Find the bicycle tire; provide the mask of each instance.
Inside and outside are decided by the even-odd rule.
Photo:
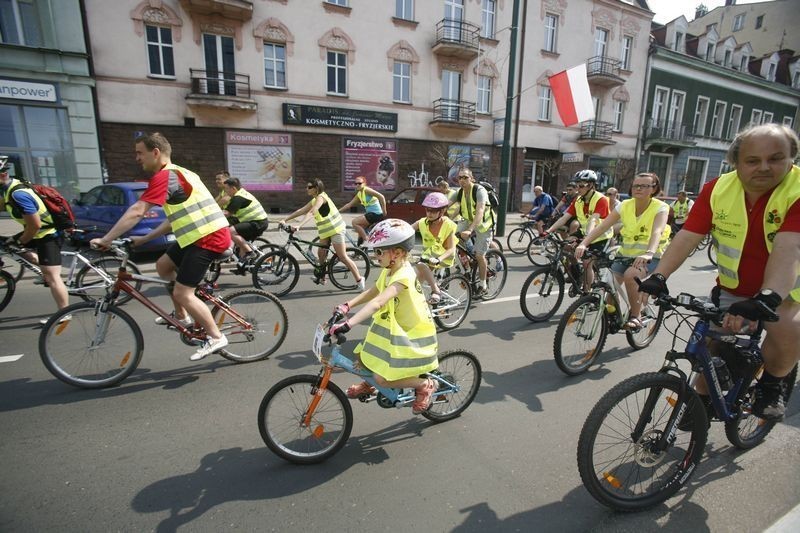
[[[296,285],[299,279],[299,266],[296,259],[284,250],[268,252],[259,258],[253,266],[252,277],[253,284],[255,288],[268,291],[279,297],[288,294]]]
[[[533,236],[528,229],[520,227],[513,230],[508,234],[507,241],[508,249],[513,253],[519,255],[526,253],[528,247],[533,238]]]
[[[452,298],[458,301],[458,304],[452,302],[446,303],[440,307],[432,306],[431,310],[434,321],[441,331],[446,331],[451,330],[459,326],[465,319],[469,311],[471,303],[471,293],[469,281],[464,275],[458,274],[454,274],[438,282],[440,289],[446,293]]]
[[[443,390],[434,394],[431,404],[427,410],[421,413],[425,418],[434,422],[443,422],[458,417],[472,403],[478,392],[480,386],[482,371],[478,358],[470,352],[462,350],[452,350],[439,356],[439,367],[430,373],[439,375],[447,381],[460,387],[458,392],[450,392]]]
[[[289,319],[286,311],[279,299],[268,292],[256,289],[245,289],[223,296],[221,299],[243,317],[253,329],[249,330],[243,329],[240,324],[216,305],[212,310],[212,315],[221,332],[227,336],[229,343],[219,354],[227,359],[239,363],[253,362],[266,359],[281,346],[287,335]]]
[[[611,389],[597,402],[584,423],[579,438],[577,452],[578,467],[584,486],[597,501],[618,511],[634,511],[654,506],[674,495],[688,480],[702,457],[708,432],[705,412],[699,401],[686,401],[692,410],[692,431],[676,430],[675,440],[666,451],[659,452],[651,446],[662,435],[674,410],[683,406],[678,393],[687,386],[676,376],[663,373],[645,373],[628,378]],[[631,438],[634,428],[642,416],[649,419],[639,440],[634,443]],[[650,413],[632,412],[644,408],[651,392],[658,393]],[[644,484],[652,479],[652,491]]]
[[[709,261],[713,266],[717,266],[717,246],[712,242],[707,248],[707,256]]]
[[[0,311],[4,310],[10,302],[15,292],[16,282],[12,274],[4,270],[0,270]]]
[[[350,270],[341,262],[338,256],[334,254],[328,262],[327,273],[330,280],[333,285],[342,290],[349,290],[356,289],[358,285]],[[364,280],[368,279],[371,267],[371,264],[367,254],[358,248],[350,247],[346,247],[346,253],[356,265],[360,274]]]
[[[579,375],[587,371],[601,352],[607,337],[608,331],[605,309],[598,294],[593,293],[584,296],[573,302],[567,309],[560,320],[556,330],[553,347],[554,359],[559,369],[566,374],[572,376]],[[565,345],[566,339],[586,337],[590,336],[585,344],[573,350],[568,350],[568,345]],[[573,325],[577,324],[575,332],[568,332],[567,328]],[[592,332],[593,324],[598,324],[599,331]],[[583,332],[582,328],[588,325],[589,332]],[[596,317],[595,313],[600,313],[602,316]]]
[[[497,237],[492,237],[492,241],[496,247],[496,251],[501,252],[499,253],[504,253],[504,247],[502,243]]]
[[[113,279],[116,279],[118,271],[122,261],[115,257],[101,257],[91,261],[89,265],[84,265],[77,274],[75,280],[75,294],[85,301],[90,302],[102,299],[105,295],[108,287],[103,279],[95,273],[92,267],[101,269]],[[114,305],[122,305],[133,299],[130,294],[121,291]],[[132,274],[141,275],[141,271],[135,263],[128,261],[126,269]],[[132,280],[127,282],[139,292],[144,282],[137,280]]]
[[[563,274],[560,270],[549,267],[540,267],[532,272],[524,282],[520,294],[520,307],[523,315],[533,323],[546,321],[552,317],[560,307],[563,301],[565,292],[565,282]]]
[[[664,317],[664,308],[656,305],[650,301],[642,310],[642,321],[644,325],[639,331],[634,331],[626,330],[626,338],[629,345],[636,350],[644,349],[652,343],[661,327]]]
[[[536,266],[547,266],[551,264],[553,260],[552,258],[558,253],[557,244],[546,238],[542,243],[537,243],[536,239],[532,239],[526,251],[526,255],[529,261]]]
[[[58,379],[72,386],[88,389],[95,389],[111,387],[123,381],[137,368],[142,356],[144,343],[142,333],[134,319],[116,305],[108,305],[105,312],[107,317],[101,343],[97,344],[95,337],[97,322],[100,318],[97,302],[80,302],[66,307],[53,314],[40,332],[39,347],[40,356],[47,370]],[[60,321],[65,315],[72,315],[68,320]]]
[[[754,398],[756,382],[755,378],[749,387],[744,388],[738,399],[738,403],[744,407],[737,419],[725,423],[725,430],[726,436],[730,443],[738,449],[747,450],[753,448],[761,443],[776,425],[776,421],[768,421],[753,415],[750,411]],[[797,377],[798,368],[796,364],[789,375],[784,379],[789,384],[785,390],[783,402],[787,405]]]
[[[268,390],[260,404],[258,412],[258,426],[262,439],[271,451],[287,461],[298,464],[312,464],[322,462],[337,453],[345,444],[352,430],[353,418],[352,409],[346,395],[337,385],[329,381],[324,391],[318,391],[320,377],[312,375],[296,375],[283,379]],[[308,428],[304,427],[302,422],[306,412],[316,395],[321,395],[321,399],[315,410]]]
[[[487,266],[487,291],[482,299],[485,300],[491,300],[497,297],[500,293],[505,285],[508,272],[507,261],[502,253],[495,250],[488,250],[485,255]],[[476,268],[475,278],[477,279],[477,266]]]
[[[4,269],[11,274],[15,282],[18,282],[22,280],[27,269],[23,264],[14,262],[13,264],[3,265]]]

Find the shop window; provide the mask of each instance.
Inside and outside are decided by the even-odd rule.
[[[4,43],[31,46],[43,46],[42,34],[35,0],[0,0],[0,42]]]

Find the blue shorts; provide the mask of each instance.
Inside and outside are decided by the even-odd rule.
[[[610,268],[616,274],[622,276],[625,272],[632,264],[635,257],[619,257],[615,259]],[[656,268],[659,262],[660,258],[653,258],[647,265],[647,275],[651,274]]]

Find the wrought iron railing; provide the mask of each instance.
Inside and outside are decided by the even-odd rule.
[[[251,94],[250,87],[250,76],[246,74],[210,70],[190,69],[191,87],[192,94],[215,96],[229,96],[245,98],[250,98]]]
[[[443,19],[436,24],[436,44],[443,43],[454,43],[478,50],[479,46],[479,34],[480,30],[479,26],[468,22],[457,20]]]
[[[604,56],[595,56],[587,60],[587,76],[603,76],[620,77],[621,61]]]
[[[662,120],[657,121],[650,119],[646,122],[645,131],[645,139],[662,139],[689,143],[694,141],[693,136],[687,126],[678,122]]]
[[[598,121],[594,120],[581,122],[581,131],[578,139],[580,140],[612,141],[612,134],[613,124],[609,122]]]
[[[450,122],[467,125],[473,125],[476,121],[476,104],[473,102],[468,102],[457,100],[445,99],[441,98],[433,102],[433,120],[440,122]]]

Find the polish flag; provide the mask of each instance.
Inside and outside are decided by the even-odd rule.
[[[548,78],[560,117],[565,126],[571,126],[577,123],[594,119],[594,108],[587,78],[586,64],[582,64],[558,73]]]

